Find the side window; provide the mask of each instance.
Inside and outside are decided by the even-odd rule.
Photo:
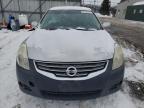
[[[139,12],[141,15],[143,13],[143,9],[140,9]]]
[[[133,14],[136,14],[136,9],[134,9],[133,12]]]

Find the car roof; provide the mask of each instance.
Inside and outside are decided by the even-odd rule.
[[[91,9],[86,7],[74,6],[61,6],[57,7],[54,7],[49,10],[80,10],[87,11],[91,11]]]

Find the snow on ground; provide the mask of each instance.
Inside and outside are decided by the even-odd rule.
[[[104,17],[108,18],[112,18],[112,13],[110,16],[106,15],[103,15],[99,13],[95,13],[96,16],[102,18],[106,18]]]
[[[0,33],[0,108],[143,108],[144,104],[144,102],[130,96],[129,94],[129,90],[128,86],[124,83],[121,90],[113,94],[103,97],[96,99],[89,100],[85,101],[60,101],[48,100],[35,97],[27,95],[21,92],[18,87],[16,76],[16,71],[15,67],[16,57],[17,50],[21,42],[29,36],[32,32],[28,32],[24,30],[22,30],[15,32],[10,31],[6,30],[1,30]],[[139,55],[134,51],[131,50],[127,48],[124,48],[125,59],[127,60],[126,65],[125,79],[132,80],[140,80],[144,79],[144,69],[143,71],[144,64],[143,60],[139,59]],[[132,61],[131,63],[131,59],[132,57]]]
[[[125,78],[126,78],[131,81],[137,81],[144,80],[144,63],[143,59],[141,59],[143,55],[140,54],[142,53],[131,51],[133,50],[128,49],[124,49],[125,58],[126,62],[126,69]]]

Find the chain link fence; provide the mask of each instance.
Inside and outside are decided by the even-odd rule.
[[[56,6],[67,6],[65,5],[74,6],[79,6],[81,4],[81,0],[0,0],[0,22],[1,22],[3,18],[7,21],[9,15],[13,15],[16,18],[18,18],[18,15],[21,14],[26,14],[28,16],[29,22],[33,21],[37,21],[40,20],[40,19],[44,13],[45,12],[50,8]]]

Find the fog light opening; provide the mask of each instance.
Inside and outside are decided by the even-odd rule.
[[[110,90],[114,90],[120,87],[122,83],[122,81],[120,81],[120,82],[114,85],[110,88]]]
[[[18,82],[19,86],[23,89],[28,91],[32,91],[32,89],[28,86],[27,85],[20,82]]]
[[[29,85],[32,87],[34,87],[35,86],[33,82],[29,81]]]
[[[23,84],[19,81],[18,83],[20,87],[23,87]]]

